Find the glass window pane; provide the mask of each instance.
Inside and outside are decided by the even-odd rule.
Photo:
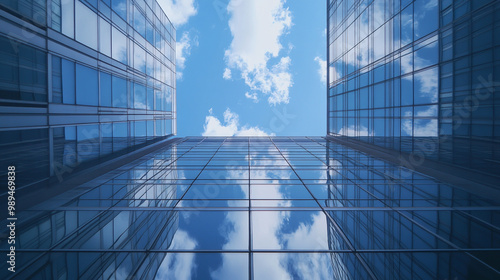
[[[112,58],[126,64],[127,62],[127,40],[126,36],[117,29],[113,27],[112,28]]]
[[[76,67],[76,98],[77,104],[88,105],[98,105],[98,80],[97,71],[88,67],[77,64]]]
[[[134,28],[141,36],[146,37],[146,27],[145,22],[146,24],[145,16],[136,8],[138,7],[133,6],[134,8],[134,18],[133,25],[134,23]]]
[[[135,136],[138,137],[142,137],[146,136],[146,121],[136,121],[135,124]]]
[[[172,128],[172,124],[173,120],[171,119],[166,119],[165,122],[165,129],[166,135],[174,134],[173,133]]]
[[[149,110],[153,110],[154,108],[154,92],[153,88],[148,87],[147,90],[147,109]]]
[[[432,68],[424,71],[419,72],[414,75],[414,84],[415,88],[414,97],[415,104],[419,104],[436,103],[438,98],[438,70],[437,66]]]
[[[61,30],[63,34],[72,38],[74,38],[74,1],[61,1],[61,16],[62,26]]]
[[[75,10],[76,18],[76,40],[92,48],[97,50],[97,15],[80,1],[76,1],[76,6],[75,4],[76,12]]]
[[[61,58],[56,56],[52,56],[52,102],[55,103],[62,103],[62,81]]]
[[[100,75],[100,106],[106,106],[110,107],[112,105],[111,92],[111,75],[106,73],[101,72]]]
[[[75,104],[75,64],[74,62],[63,59],[62,62],[62,81],[63,99],[63,103],[70,104]]]
[[[134,45],[134,68],[144,73],[146,72],[146,52],[143,48],[136,44],[132,44]]]
[[[112,0],[112,9],[121,17],[125,20],[127,19],[127,0]]]
[[[420,38],[428,34],[437,29],[439,25],[438,22],[438,0],[428,0],[424,1],[414,1],[415,25],[414,23],[415,31],[415,39]]]
[[[416,72],[416,70],[424,68],[439,63],[439,57],[438,42],[437,40],[415,51],[414,58],[414,69]]]
[[[408,7],[401,12],[401,45],[403,46],[408,44],[413,41],[413,5],[409,5]]]
[[[142,109],[146,109],[146,90],[145,86],[138,84],[134,84],[134,108]]]
[[[126,80],[118,77],[113,76],[112,79],[112,105],[113,107],[117,107],[126,108],[127,106],[127,85]]]
[[[17,47],[19,58],[19,80],[20,98],[21,100],[40,101],[47,101],[47,88],[46,65],[47,61],[46,53],[26,45],[21,44]]]
[[[98,158],[99,156],[99,145],[100,147],[99,139],[100,135],[99,130],[99,125],[78,125],[77,128],[77,148],[78,162],[83,162]]]
[[[99,36],[99,51],[104,54],[108,56],[111,56],[111,28],[110,24],[106,21],[100,18],[99,19],[99,31],[100,29]]]
[[[126,123],[113,123],[113,152],[114,152],[127,148],[128,142],[128,124]]]
[[[165,135],[164,131],[164,127],[163,122],[162,120],[156,120],[155,123],[155,129],[156,131],[155,136],[163,136]]]

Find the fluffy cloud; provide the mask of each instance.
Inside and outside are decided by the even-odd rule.
[[[194,6],[194,0],[158,0],[159,4],[170,20],[175,27],[177,28],[187,22],[191,16],[193,16],[198,12]]]
[[[415,118],[412,125],[412,119],[404,119],[402,122],[402,130],[408,135],[412,135],[416,137],[436,137],[438,133],[438,126],[437,119],[425,119]],[[415,114],[416,117],[426,117],[431,118],[437,116],[438,112],[438,106],[428,106],[428,109],[424,110],[416,111]],[[405,117],[411,117],[411,113],[405,113]]]
[[[247,92],[245,93],[245,97],[252,100],[256,103],[260,102],[259,101],[257,94],[258,93],[253,92],[255,93],[251,93]]]
[[[353,125],[349,127],[343,127],[339,130],[338,134],[346,136],[374,136],[374,133],[370,134],[369,135],[368,130],[366,127],[362,126],[359,127],[359,129]]]
[[[222,124],[220,120],[212,115],[212,109],[210,109],[210,115],[207,116],[205,122],[203,136],[266,136],[270,135],[262,130],[258,127],[250,127],[246,125],[242,127],[239,126],[239,116],[231,111],[228,107],[224,113],[224,124]]]
[[[319,57],[315,57],[314,62],[315,60],[318,64],[318,72],[320,79],[322,83],[326,84],[326,79],[327,71],[326,61],[324,60]]]
[[[182,75],[183,75],[182,71],[185,67],[185,63],[187,58],[190,54],[192,46],[198,46],[198,42],[197,37],[193,36],[188,32],[184,32],[180,40],[176,42],[176,74],[178,79],[182,79]]]
[[[231,79],[232,76],[231,69],[227,68],[226,67],[223,73],[223,78],[227,80]]]
[[[253,231],[254,249],[289,249],[322,250],[328,249],[328,230],[325,215],[320,212],[312,214],[309,219],[300,218],[299,224],[290,231],[290,225],[295,225],[297,221],[290,212],[282,211],[257,211],[252,214],[253,229],[259,229]],[[331,268],[330,254],[282,254],[265,253],[257,255],[254,259],[255,279],[291,279],[293,275],[298,275],[302,279],[330,279],[334,273]],[[286,200],[287,197],[276,180],[272,178],[290,179],[292,174],[291,170],[257,170],[251,171],[250,178],[262,180],[260,186],[252,189],[252,199],[272,199],[265,202],[266,207],[292,207],[291,202]],[[241,237],[248,238],[248,221],[243,216],[247,213],[229,212],[226,216],[227,239],[222,249],[233,249],[238,248],[237,244],[244,244],[246,240]],[[222,265],[210,275],[215,279],[239,279],[240,272],[237,268],[246,266],[248,260],[227,255],[222,255]],[[271,158],[258,158],[266,165],[278,165],[278,161]],[[248,199],[248,193],[244,192],[248,186],[243,184],[242,189]],[[339,257],[337,265],[344,265]],[[230,174],[230,178],[239,177]]]
[[[159,268],[158,272],[155,279],[165,279],[169,278],[174,279],[192,279],[194,270],[196,269],[195,258],[194,253],[168,253],[165,257]],[[193,250],[197,245],[196,241],[189,236],[188,233],[182,230],[177,230],[176,232],[170,248],[173,249],[180,249]]]
[[[289,89],[293,84],[289,68],[291,61],[289,56],[280,57],[274,65],[268,61],[272,58],[278,58],[283,47],[280,42],[280,38],[292,25],[291,14],[288,8],[284,8],[285,0],[259,0],[251,1],[231,0],[226,8],[231,17],[228,22],[233,39],[229,48],[224,52],[228,67],[240,70],[245,83],[254,91],[258,91],[269,96],[267,101],[271,104],[289,103]]]

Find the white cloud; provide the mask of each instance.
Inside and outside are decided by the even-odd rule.
[[[374,133],[369,134],[367,128],[363,126],[360,126],[359,129],[357,128],[353,125],[352,125],[348,127],[343,127],[339,130],[338,134],[346,136],[374,136]]]
[[[176,71],[177,79],[182,79],[183,74],[182,71],[185,67],[185,63],[187,58],[190,55],[192,46],[198,46],[198,41],[197,37],[192,37],[189,32],[184,32],[180,40],[176,42]]]
[[[245,97],[252,100],[256,103],[260,102],[259,101],[257,94],[258,93],[253,92],[253,93],[246,92],[245,95]]]
[[[187,22],[191,16],[193,16],[198,12],[194,6],[194,0],[157,0],[163,10],[166,14],[174,26],[177,28]]]
[[[292,249],[323,250],[328,249],[328,233],[326,217],[320,212],[311,215],[309,219],[300,218],[298,226],[291,231],[288,227],[297,222],[290,222],[293,214],[286,211],[257,211],[252,213],[253,245],[255,249]],[[263,253],[257,255],[254,259],[254,271],[256,279],[291,279],[293,274],[302,279],[331,279],[335,272],[331,270],[331,254],[283,254]],[[292,170],[267,170],[257,169],[251,171],[250,176],[254,180],[258,179],[261,183],[256,188],[252,188],[251,198],[259,200],[263,198],[270,199],[264,202],[267,207],[292,207],[291,203],[281,188],[277,180],[272,178],[290,179],[292,175]],[[226,241],[223,246],[223,250],[237,249],[248,240],[248,221],[245,212],[227,212],[224,228],[228,231],[223,235],[227,236]],[[237,268],[246,266],[249,260],[236,256],[222,255],[222,263],[211,275],[213,279],[240,279],[242,274]],[[262,164],[271,166],[280,164],[279,160],[269,154],[264,157],[258,157]],[[228,179],[240,177],[239,170],[231,169]],[[248,199],[248,185],[241,185],[242,191]],[[343,266],[342,259],[337,257],[336,264]]]
[[[167,253],[160,266],[157,274],[155,279],[192,279],[194,270],[196,269],[195,258],[195,253]],[[170,247],[172,249],[182,249],[191,250],[195,249],[197,244],[195,240],[190,237],[187,232],[178,229],[175,234],[174,238]]]
[[[320,77],[321,82],[325,84],[326,84],[326,79],[327,71],[326,61],[317,56],[314,60],[318,63],[319,69],[318,68],[318,73]]]
[[[240,70],[245,83],[254,91],[258,91],[269,96],[267,101],[271,104],[289,103],[289,89],[293,84],[289,68],[291,61],[290,57],[280,57],[278,62],[274,64],[268,62],[272,58],[278,58],[283,47],[280,42],[280,38],[292,25],[291,13],[288,8],[284,7],[286,0],[257,0],[253,1],[231,0],[226,8],[231,17],[228,22],[233,38],[230,47],[226,50],[225,55],[228,67]]]
[[[416,119],[414,120],[414,124],[413,128],[412,125],[411,120],[404,120],[402,123],[402,128],[404,132],[408,135],[412,135],[412,128],[413,130],[413,136],[418,137],[436,137],[437,135],[437,119]]]
[[[228,107],[224,113],[224,124],[217,118],[212,115],[210,109],[210,115],[207,116],[205,121],[204,130],[202,134],[204,136],[262,136],[275,135],[273,134],[269,134],[265,132],[258,127],[250,127],[246,125],[240,128],[239,121],[239,117],[237,113],[233,113]]]
[[[425,119],[415,118],[412,126],[412,119],[404,119],[402,122],[402,128],[404,132],[408,135],[412,135],[412,129],[413,131],[413,136],[418,137],[436,137],[438,133],[438,126],[437,119]],[[429,118],[437,116],[437,112],[438,106],[428,106],[428,109],[423,111],[417,111],[415,114],[416,117],[429,117]],[[405,117],[411,117],[412,113],[405,113]]]
[[[223,73],[223,78],[227,80],[231,79],[232,76],[231,69],[227,68],[226,67]]]

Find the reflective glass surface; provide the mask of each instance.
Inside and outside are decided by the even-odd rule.
[[[77,104],[86,105],[91,105],[98,106],[98,89],[99,91],[98,82],[98,72],[94,69],[78,64],[76,64],[76,100]]]
[[[33,278],[43,275],[51,279],[63,274],[68,278],[101,277],[159,279],[452,279],[495,279],[500,276],[498,262],[500,254],[500,203],[491,197],[482,197],[469,190],[453,186],[319,137],[248,137],[220,138],[190,137],[180,139],[84,185],[71,189],[71,196],[62,195],[43,202],[20,214],[18,248],[16,252],[20,256],[18,277]],[[56,133],[68,143],[72,143],[79,154],[77,160],[86,160],[106,146],[93,132],[97,127],[79,126]],[[101,138],[113,137],[109,150],[127,142],[127,123],[115,123],[112,128],[101,128]],[[136,137],[147,135],[148,123],[135,122],[132,128]],[[3,274],[6,264],[1,264]]]
[[[75,17],[76,40],[77,40],[90,47],[95,50],[97,50],[97,20],[98,16],[93,11],[80,1],[75,1]]]
[[[493,113],[498,105],[493,93],[498,90],[500,56],[498,50],[500,45],[499,26],[500,2],[491,0],[477,1],[446,1],[430,0],[408,1],[356,1],[336,0],[328,2],[328,134],[358,140],[386,148],[422,156],[426,158],[495,175],[500,168],[499,156],[500,118]]]

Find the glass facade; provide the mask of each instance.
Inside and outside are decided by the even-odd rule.
[[[0,1],[0,99],[0,162],[2,166],[13,165],[20,166],[19,170],[30,170],[25,176],[20,175],[19,180],[25,186],[41,184],[48,185],[51,180],[58,180],[76,170],[94,162],[102,161],[176,134],[175,29],[156,1],[152,0],[56,0],[46,1],[25,0],[21,1]],[[7,171],[1,170],[0,174],[4,179]],[[37,175],[30,176],[30,171]]]
[[[497,279],[500,275],[498,259],[500,255],[500,206],[497,197],[483,198],[468,190],[438,181],[433,178],[384,161],[322,137],[239,137],[219,138],[190,137],[177,139],[171,144],[72,190],[71,195],[62,194],[19,214],[17,253],[18,266],[14,279],[334,279]],[[7,262],[0,263],[0,275],[13,276],[7,270]],[[7,227],[2,219],[2,232]],[[2,250],[7,249],[7,244],[2,242]]]
[[[500,72],[500,4],[496,1],[458,1],[436,0],[406,1],[401,0],[381,1],[341,1],[329,0],[328,8],[328,135],[343,136],[394,150],[418,154],[419,156],[493,174],[500,168],[498,160],[500,153],[500,123],[498,91]]]

